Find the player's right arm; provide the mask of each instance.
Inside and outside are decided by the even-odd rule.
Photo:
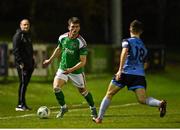
[[[20,33],[16,33],[13,38],[13,53],[16,59],[16,61],[19,65],[21,69],[24,67],[24,62],[23,64],[22,56],[20,52],[21,52],[21,36],[20,38],[21,34]]]
[[[51,63],[53,62],[51,61],[55,60],[53,59],[59,56],[61,51],[60,47],[58,45],[56,48],[49,59],[45,60],[44,59],[43,65],[46,66],[47,66]]]
[[[120,61],[119,65],[119,69],[117,73],[116,74],[116,80],[119,80],[122,72],[123,71],[123,67],[125,63],[127,56],[128,52],[128,48],[123,48],[120,56],[120,60],[118,61]]]

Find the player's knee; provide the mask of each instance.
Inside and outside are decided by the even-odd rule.
[[[107,98],[112,99],[112,98],[114,95],[114,93],[112,92],[107,92],[106,95]]]
[[[107,94],[108,96],[112,96],[116,94],[115,93],[114,91],[108,91]]]
[[[53,89],[55,93],[60,92],[61,91],[60,87],[56,86],[53,86]]]
[[[138,99],[138,102],[141,104],[146,104],[146,103],[145,99]]]

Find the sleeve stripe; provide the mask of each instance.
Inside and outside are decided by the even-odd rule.
[[[63,33],[65,34],[60,35],[59,40],[58,38],[59,42],[61,42],[62,38],[69,36],[68,35],[68,33]]]
[[[84,40],[82,36],[79,36],[78,39],[80,43],[80,44],[79,48],[83,48],[87,46],[87,44],[85,40]]]

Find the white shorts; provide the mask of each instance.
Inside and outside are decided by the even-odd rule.
[[[84,73],[76,74],[68,73],[70,74],[64,74],[63,75],[64,71],[65,70],[59,69],[58,70],[56,73],[56,74],[55,78],[60,79],[61,79],[67,82],[69,78],[72,82],[74,86],[75,84],[75,86],[80,88],[84,88],[86,84],[85,78],[85,74]]]

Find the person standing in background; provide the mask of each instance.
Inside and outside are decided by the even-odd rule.
[[[32,109],[28,107],[26,103],[26,97],[25,99],[27,87],[30,80],[33,72],[34,70],[34,66],[33,49],[32,40],[30,30],[30,23],[28,19],[24,19],[20,21],[20,28],[18,29],[17,30],[13,37],[13,52],[15,59],[15,63],[17,70],[19,78],[19,84],[18,99],[18,103],[16,108],[14,109],[17,111],[27,111]]]

